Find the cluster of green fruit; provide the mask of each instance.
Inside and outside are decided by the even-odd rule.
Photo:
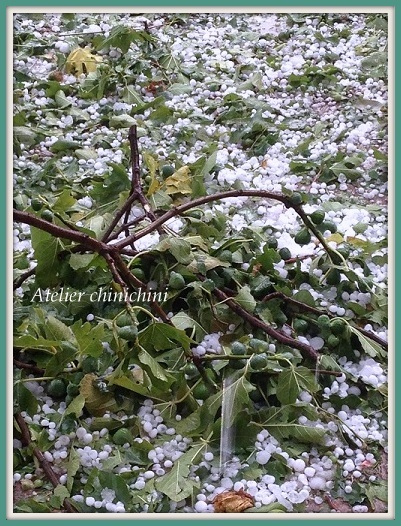
[[[244,357],[243,358],[230,361],[230,366],[236,369],[240,369],[246,366],[249,359],[250,370],[254,372],[257,371],[259,372],[265,370],[268,364],[268,358],[267,354],[269,350],[269,342],[255,338],[251,338],[247,344],[237,340],[231,343],[231,354],[234,356]]]

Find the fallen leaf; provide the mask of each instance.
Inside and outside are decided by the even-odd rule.
[[[242,490],[237,491],[226,491],[217,495],[213,501],[214,509],[216,513],[239,513],[245,510],[254,506],[254,502],[252,496]]]

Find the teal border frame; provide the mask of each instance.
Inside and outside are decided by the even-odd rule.
[[[327,7],[347,7],[351,13],[353,7],[390,7],[394,9],[394,39],[395,39],[393,100],[394,107],[394,182],[393,185],[395,195],[389,195],[393,202],[393,237],[389,240],[390,247],[392,246],[393,272],[391,273],[396,290],[392,291],[395,298],[398,291],[399,279],[396,277],[396,262],[401,250],[401,242],[397,245],[397,241],[399,241],[395,227],[401,217],[401,212],[395,205],[401,185],[396,176],[396,167],[401,166],[401,150],[395,147],[395,138],[400,127],[400,104],[396,104],[396,86],[401,87],[400,74],[396,67],[395,57],[400,55],[401,38],[397,28],[401,27],[401,5],[396,0],[352,0],[351,5],[347,0],[332,0],[324,2],[318,0],[205,0],[191,2],[189,0],[116,0],[112,7],[243,7],[246,12],[246,8],[271,7],[279,9],[282,7],[318,7],[323,9]],[[0,54],[0,71],[5,72],[7,68],[6,39],[7,37],[7,8],[18,8],[18,7],[104,7],[106,11],[113,3],[106,0],[64,0],[58,4],[55,0],[39,0],[39,2],[33,2],[31,0],[14,0],[0,3],[0,33],[1,33],[2,53]],[[0,194],[2,196],[3,206],[0,206],[0,225],[6,227],[1,229],[0,238],[6,248],[7,235],[9,235],[12,227],[10,216],[12,205],[4,196],[7,196],[7,170],[6,170],[7,150],[6,150],[7,123],[6,123],[7,112],[11,109],[6,107],[6,76],[3,72],[3,79],[0,84],[0,99],[2,103],[0,107],[2,140],[0,146],[2,175],[0,175]],[[1,461],[0,466],[3,466],[0,481],[4,481],[4,491],[0,492],[0,519],[11,520],[13,525],[19,526],[27,522],[36,522],[41,519],[7,519],[6,491],[11,482],[6,480],[6,425],[4,423],[2,433],[0,433],[0,449],[4,463]],[[7,316],[12,316],[7,307],[7,289],[9,285],[7,281],[7,258],[0,258],[1,296],[0,309],[0,335],[5,336],[7,332]],[[396,449],[397,411],[394,407],[397,399],[401,395],[401,385],[396,385],[398,363],[393,355],[393,364],[397,365],[393,373],[393,392],[390,393],[393,407],[393,429],[391,434],[396,455],[394,455],[395,466],[398,466],[401,459],[400,450]],[[0,367],[0,406],[6,422],[6,403],[11,403],[7,400],[7,387],[10,387],[11,379],[7,378],[6,353],[12,350],[6,345],[3,346],[2,362],[3,367]],[[340,520],[346,524],[354,522],[354,520],[368,520],[370,524],[386,523],[388,520],[394,520],[394,518],[376,519],[370,514],[364,518],[336,519],[336,513],[332,519],[320,519],[321,520]],[[394,517],[397,517],[400,511],[400,498],[399,484],[395,480],[390,488],[394,496]],[[147,526],[152,526],[165,519],[142,519],[140,517],[133,519],[131,515],[126,520],[133,520]],[[263,519],[255,517],[258,522],[269,520],[270,524],[285,523],[290,526],[294,519]],[[95,516],[93,519],[67,519],[66,516],[52,516],[62,520],[70,525],[72,522],[80,524],[87,520],[97,520]],[[192,517],[188,520],[179,520],[179,524],[189,524],[192,518],[199,526],[206,526],[211,519],[194,519]],[[396,304],[390,306],[393,316],[394,333],[396,324]],[[310,519],[297,519],[305,524],[311,520],[319,522],[319,518],[314,515]],[[107,526],[115,523],[112,518],[100,522]],[[397,334],[393,335],[394,351],[398,342]],[[248,519],[248,517],[232,519],[235,522]],[[220,517],[226,524],[231,518]],[[171,519],[166,519],[169,523],[176,516],[172,515]]]

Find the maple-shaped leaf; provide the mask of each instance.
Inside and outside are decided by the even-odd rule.
[[[82,48],[78,47],[71,52],[67,58],[66,62],[65,69],[67,73],[72,73],[78,77],[82,74],[87,74],[96,71],[98,64],[102,61],[101,57],[97,55],[93,55],[88,47]]]
[[[166,189],[166,193],[170,195],[175,194],[191,194],[192,192],[190,181],[190,169],[188,166],[184,166],[179,168],[176,172],[165,180]]]

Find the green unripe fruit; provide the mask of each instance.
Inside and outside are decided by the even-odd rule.
[[[340,283],[341,279],[341,273],[338,269],[334,268],[328,272],[328,273],[326,277],[326,283],[329,285],[337,285]]]
[[[316,225],[319,225],[324,221],[325,217],[325,212],[322,210],[315,210],[310,216],[311,221]]]
[[[277,238],[273,236],[270,236],[266,239],[266,243],[269,248],[277,249],[278,243]]]
[[[192,378],[197,376],[200,374],[198,368],[192,363],[188,363],[184,366],[183,370],[186,375],[190,378]]]
[[[269,343],[263,340],[262,340],[255,338],[251,338],[249,342],[249,346],[252,350],[254,352],[261,353],[259,352],[267,351],[269,346]]]
[[[131,443],[133,442],[133,438],[132,434],[128,429],[124,428],[120,428],[115,432],[113,436],[113,440],[114,444],[119,445],[123,445],[127,443]]]
[[[210,395],[210,390],[208,386],[203,383],[198,383],[195,387],[192,392],[193,395],[195,399],[202,400],[206,400]]]
[[[34,211],[38,211],[42,209],[43,205],[43,202],[40,200],[35,198],[31,200],[31,206]]]
[[[69,384],[68,385],[66,391],[69,396],[74,397],[78,395],[79,393],[79,386],[71,383]]]
[[[82,371],[86,374],[91,373],[96,371],[98,366],[98,362],[97,358],[91,356],[87,356],[82,362]]]
[[[134,325],[127,325],[129,326],[118,327],[117,329],[117,333],[119,337],[126,340],[131,342],[135,342],[138,334],[138,330],[136,326]]]
[[[324,232],[328,230],[332,233],[335,233],[337,230],[337,225],[331,221],[323,221],[319,226],[319,230],[322,232]]]
[[[291,253],[289,249],[285,247],[284,247],[280,249],[279,252],[280,257],[284,260],[287,260],[291,258]]]
[[[231,345],[231,353],[235,355],[245,355],[247,351],[246,347],[242,342],[238,341],[234,341]]]
[[[171,165],[163,165],[161,169],[161,173],[164,179],[174,174],[175,172],[175,168]]]
[[[139,268],[133,268],[131,271],[132,274],[137,278],[142,281],[145,281],[146,279],[146,277],[144,272],[141,268],[137,267]]]
[[[300,245],[304,245],[310,243],[311,239],[311,235],[308,229],[305,228],[301,230],[296,234],[294,239],[296,243]]]
[[[223,250],[218,256],[218,258],[220,261],[229,262],[231,263],[233,258],[232,253],[230,250]]]
[[[328,315],[326,315],[322,314],[324,315],[319,316],[317,320],[318,327],[322,329],[327,328],[330,326],[330,319]]]
[[[116,323],[117,327],[119,327],[130,326],[133,322],[133,321],[129,315],[128,313],[123,313],[116,319]]]
[[[49,384],[47,388],[48,395],[52,397],[58,398],[62,398],[65,397],[66,393],[66,386],[65,382],[61,379],[55,378]]]
[[[186,286],[185,281],[182,275],[174,271],[171,271],[169,279],[169,287],[175,290],[180,290],[184,288]]]
[[[346,330],[347,324],[345,320],[339,319],[338,318],[333,320],[330,323],[330,328],[333,334],[337,336],[344,335],[344,334]]]
[[[294,331],[298,334],[303,334],[307,332],[309,325],[307,321],[302,319],[295,319],[293,323],[293,327]]]
[[[289,198],[290,203],[295,206],[301,205],[303,203],[303,199],[302,195],[298,192],[294,192]]]
[[[250,365],[253,371],[262,371],[267,367],[268,361],[266,354],[262,353],[263,354],[258,354],[251,357],[250,361]]]
[[[230,360],[230,367],[237,370],[242,369],[246,366],[247,362],[247,360],[245,359],[237,359],[235,360]]]
[[[338,337],[333,334],[331,334],[328,338],[327,342],[327,346],[331,349],[333,349],[337,347],[340,341]]]
[[[47,221],[52,222],[53,222],[54,215],[53,212],[47,209],[45,209],[41,214],[41,218]]]

